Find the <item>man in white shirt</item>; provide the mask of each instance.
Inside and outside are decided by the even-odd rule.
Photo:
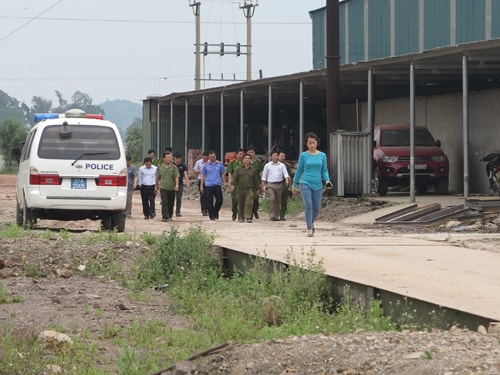
[[[201,172],[204,166],[209,160],[209,154],[206,150],[202,155],[202,158],[196,161],[194,165],[193,170],[194,174],[198,181],[198,188],[200,195],[200,201],[201,211],[204,217],[208,215],[208,211],[206,197],[204,189],[201,189],[201,181],[202,177]]]
[[[290,185],[290,177],[284,164],[279,161],[279,151],[273,151],[271,155],[271,161],[267,163],[264,167],[261,179],[261,188],[265,193],[267,199],[269,211],[269,216],[271,221],[280,221],[279,215],[280,211],[283,180],[288,185]]]
[[[152,219],[156,216],[155,209],[155,199],[156,195],[155,191],[156,179],[156,175],[157,167],[152,164],[152,160],[149,156],[144,159],[144,165],[139,168],[138,181],[139,186],[140,184],[141,197],[143,209],[144,218],[145,220]]]

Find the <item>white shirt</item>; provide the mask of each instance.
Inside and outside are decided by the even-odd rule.
[[[203,159],[200,159],[196,161],[193,168],[194,171],[198,172],[197,179],[200,180],[201,180],[202,177],[201,172],[203,168],[203,167],[208,161],[208,159],[205,163]]]
[[[286,167],[283,163],[279,162],[273,163],[272,161],[267,163],[264,167],[262,176],[260,180],[270,183],[279,183],[286,179],[290,177],[287,171]]]
[[[140,185],[150,186],[156,184],[156,175],[157,167],[153,165],[149,168],[148,168],[144,165],[139,168],[138,183]]]

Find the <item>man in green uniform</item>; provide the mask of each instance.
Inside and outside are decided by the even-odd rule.
[[[228,178],[228,183],[231,187],[232,177],[236,169],[243,165],[243,159],[244,151],[241,147],[235,150],[236,158],[229,163],[227,168]],[[231,190],[231,198],[232,216],[232,220],[235,221],[237,217],[238,211],[238,205],[237,190],[235,186],[235,189]]]
[[[157,167],[163,164],[163,160],[156,158],[155,150],[151,149],[148,151],[148,156],[150,157],[152,161],[152,165],[157,166]]]
[[[290,180],[288,185],[284,179],[283,183],[281,201],[280,216],[280,220],[282,221],[286,221],[285,217],[287,210],[287,204],[289,196],[289,186],[291,186],[291,179],[293,178],[293,174],[291,166],[286,162],[286,156],[285,152],[281,151],[280,150],[279,157],[279,162],[283,163],[285,166],[290,177]]]
[[[237,191],[238,199],[238,218],[239,222],[244,222],[251,223],[254,212],[253,211],[253,205],[254,195],[258,192],[260,185],[260,178],[258,172],[251,164],[251,158],[249,154],[245,154],[243,157],[243,165],[237,168],[234,172],[230,186],[231,191]]]
[[[261,178],[263,169],[262,163],[256,158],[255,157],[255,151],[253,146],[249,146],[251,147],[248,147],[246,153],[250,155],[251,159],[251,165],[255,168],[258,173],[259,179]],[[253,216],[254,215],[256,219],[259,219],[258,208],[259,210],[259,195],[258,191],[254,191],[253,207],[252,205],[253,212]]]
[[[169,152],[165,152],[163,156],[164,163],[156,169],[156,183],[155,192],[160,191],[162,211],[162,220],[163,222],[172,220],[173,215],[176,192],[179,188],[179,172],[177,167],[172,162],[172,154]]]

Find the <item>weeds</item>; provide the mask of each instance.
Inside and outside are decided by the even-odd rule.
[[[194,226],[181,235],[174,226],[170,232],[157,236],[145,232],[139,239],[149,244],[149,252],[137,260],[132,271],[124,275],[119,267],[114,249],[101,250],[103,256],[87,261],[85,271],[86,276],[98,276],[103,279],[120,277],[132,289],[130,295],[137,300],[148,301],[150,288],[168,284],[168,288],[159,289],[168,293],[168,305],[175,306],[177,314],[185,315],[186,326],[173,330],[162,320],[134,321],[129,327],[107,322],[104,310],[86,304],[82,306],[84,313],[103,323],[97,333],[74,327],[56,327],[61,331],[71,331],[74,343],[71,348],[55,355],[47,356],[36,340],[35,327],[24,332],[14,332],[8,324],[0,327],[0,347],[4,354],[0,361],[0,368],[10,374],[45,373],[48,364],[54,364],[72,373],[91,375],[114,373],[129,375],[152,373],[168,363],[174,363],[192,354],[228,341],[249,343],[295,335],[341,333],[349,333],[361,328],[367,330],[409,329],[417,327],[415,310],[406,299],[384,308],[379,300],[364,302],[353,300],[348,287],[344,287],[342,300],[334,295],[335,287],[325,274],[322,260],[318,260],[315,249],[288,250],[284,264],[268,258],[265,250],[228,274],[214,256],[213,245],[215,237]],[[98,232],[82,238],[83,243],[90,245],[129,241],[131,236],[110,232]],[[4,285],[0,283],[0,303],[16,302],[13,297],[9,297]],[[71,233],[62,231],[53,241],[75,241]],[[33,264],[27,273],[33,276],[42,276]],[[99,347],[113,347],[105,357],[101,357]],[[395,313],[402,318],[396,325],[390,317]],[[432,311],[431,316],[441,319],[440,314]],[[110,357],[110,352],[117,353],[115,358]]]
[[[13,295],[9,297],[4,285],[1,281],[0,284],[0,304],[6,304],[23,302],[24,301],[24,297],[20,295]]]
[[[15,222],[10,222],[9,224],[0,226],[0,238],[22,238],[26,235],[26,231],[19,226],[14,223]]]

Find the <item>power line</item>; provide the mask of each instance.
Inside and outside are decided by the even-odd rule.
[[[0,38],[0,42],[1,42],[18,31],[37,19],[40,19],[40,16],[47,12],[58,5],[59,4],[65,0],[59,0],[51,6],[46,9],[40,13],[36,16],[31,18],[26,17],[24,18],[29,20],[12,31]]]
[[[147,20],[125,19],[103,19],[81,18],[57,17],[37,17],[33,18],[18,16],[0,16],[0,19],[28,19],[30,21],[18,28],[1,39],[0,41],[11,34],[12,34],[29,23],[34,20],[53,21],[87,22],[103,22],[108,23],[112,22],[117,23],[131,23],[164,24],[192,24],[192,21],[157,20]],[[253,22],[253,24],[268,25],[311,25],[311,22],[293,22],[289,21],[285,22],[264,22]],[[203,21],[200,23],[209,24],[246,24],[246,22],[213,21]]]

